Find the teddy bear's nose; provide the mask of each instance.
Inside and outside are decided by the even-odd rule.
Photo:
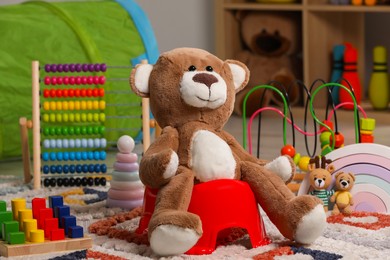
[[[213,75],[205,73],[197,73],[193,78],[194,82],[201,83],[205,84],[208,88],[210,88],[212,84],[218,82],[218,79]]]

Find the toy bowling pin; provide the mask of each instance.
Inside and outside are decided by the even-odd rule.
[[[358,56],[357,49],[349,43],[345,43],[344,62],[344,70],[342,76],[343,80],[342,80],[341,84],[349,88],[349,86],[345,80],[347,80],[353,89],[353,90],[357,104],[359,105],[361,100],[361,85],[358,73],[357,72],[357,64]],[[353,102],[352,97],[343,89],[339,89],[339,95],[340,103],[349,102]],[[353,105],[347,105],[342,107],[348,109],[353,109]]]
[[[345,47],[344,45],[335,45],[333,49],[333,65],[330,82],[339,82],[341,79],[343,71],[343,59]],[[332,90],[332,95],[333,103],[336,105],[340,103],[339,100],[339,88],[338,86],[334,86]]]
[[[387,67],[387,49],[383,46],[376,46],[373,50],[373,69],[370,80],[368,89],[369,99],[374,109],[382,110],[383,109],[387,109],[389,101],[389,83]]]

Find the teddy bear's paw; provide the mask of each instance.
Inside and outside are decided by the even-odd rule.
[[[189,250],[196,244],[200,237],[200,236],[195,230],[187,228],[183,228],[173,225],[160,225],[153,231],[150,237],[150,245],[153,251],[157,254],[161,256],[177,255],[182,254]]]
[[[171,155],[170,160],[163,174],[163,178],[166,179],[168,179],[172,177],[176,174],[178,167],[179,163],[179,159],[177,153],[173,151],[172,151]]]
[[[292,179],[295,172],[295,166],[287,156],[280,156],[265,165],[265,168],[277,174],[283,181],[287,183],[288,182]]]
[[[315,207],[308,213],[302,217],[298,225],[294,238],[295,241],[302,244],[309,244],[315,241],[323,232],[326,226],[326,214],[322,205],[320,204]]]

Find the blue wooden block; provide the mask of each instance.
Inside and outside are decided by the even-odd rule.
[[[70,216],[70,207],[67,205],[63,205],[65,206],[60,206],[56,207],[54,212],[54,216],[60,220],[65,216]],[[59,226],[62,227],[62,221],[59,221]]]
[[[49,199],[49,206],[51,209],[52,207],[54,211],[55,209],[55,207],[62,206],[63,206],[63,197],[61,196],[50,196]]]
[[[70,226],[68,229],[68,237],[71,238],[80,238],[84,237],[83,228],[84,227],[78,226]]]
[[[64,228],[65,234],[66,235],[68,235],[68,231],[69,227],[74,226],[76,226],[76,217],[71,215],[72,216],[66,216],[62,217],[61,221],[62,223],[62,227]]]

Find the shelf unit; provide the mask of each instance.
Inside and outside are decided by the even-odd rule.
[[[296,3],[283,4],[279,3],[275,4],[267,4],[242,0],[218,0],[215,2],[216,32],[216,54],[223,59],[234,58],[234,55],[243,48],[240,39],[238,20],[234,16],[235,12],[241,10],[255,11],[284,12],[299,12],[301,19],[301,43],[303,73],[302,79],[306,85],[310,85],[314,80],[320,78],[328,81],[331,73],[331,57],[333,46],[345,42],[351,42],[358,50],[358,71],[364,91],[365,73],[365,55],[366,51],[365,46],[365,14],[370,12],[375,13],[390,13],[390,6],[370,6],[332,5],[328,4],[327,0],[303,0]],[[325,106],[325,99],[316,101],[316,105],[321,106]],[[365,98],[363,91],[362,96]]]

